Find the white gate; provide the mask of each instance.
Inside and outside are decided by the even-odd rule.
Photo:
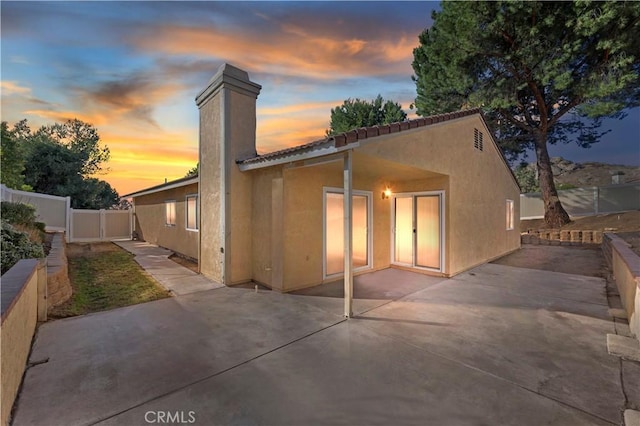
[[[85,242],[108,241],[123,239],[131,239],[133,227],[133,210],[86,210],[70,209],[70,219],[68,237],[68,242]]]

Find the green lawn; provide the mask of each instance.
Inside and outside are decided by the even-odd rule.
[[[53,318],[60,318],[107,310],[169,297],[169,293],[153,280],[134,260],[132,255],[112,243],[98,243],[96,244],[69,244],[67,252],[68,259],[69,275],[73,290],[73,294],[69,301],[53,309],[49,316]]]

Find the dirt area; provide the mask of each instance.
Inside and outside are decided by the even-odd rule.
[[[176,254],[174,254],[169,257],[169,259],[180,265],[189,269],[194,272],[198,273],[198,263],[190,259],[185,258]]]
[[[582,230],[620,232],[629,232],[640,231],[640,211],[631,211],[628,212],[581,217],[574,217],[570,223],[559,229],[563,230]],[[529,220],[521,220],[520,227],[521,232],[526,232],[530,229],[547,229],[543,219],[533,219]]]
[[[66,252],[68,257],[86,256],[88,255],[109,252],[120,251],[121,249],[116,245],[110,242],[95,242],[91,243],[68,243],[66,247]]]

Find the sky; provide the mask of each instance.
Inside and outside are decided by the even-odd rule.
[[[330,110],[348,98],[373,99],[379,94],[400,103],[411,118],[416,116],[409,108],[416,95],[411,64],[419,33],[431,24],[431,12],[439,3],[424,2],[1,2],[0,7],[1,22],[0,87],[2,120],[12,124],[25,117],[32,128],[76,118],[94,125],[111,154],[107,173],[98,177],[109,182],[121,195],[181,177],[196,164],[198,155],[198,111],[194,99],[225,61],[247,71],[253,81],[263,86],[257,101],[257,149],[260,154],[321,139],[329,126]],[[595,161],[640,166],[640,108],[635,108],[624,120],[606,120],[603,127],[613,130],[589,150],[580,148],[574,143],[550,148],[550,154],[578,162]]]

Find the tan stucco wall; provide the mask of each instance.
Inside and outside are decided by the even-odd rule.
[[[368,140],[355,149],[353,168],[353,190],[371,191],[373,204],[373,270],[389,267],[391,242],[391,200],[383,200],[380,193],[388,186],[395,193],[445,191],[445,275],[450,276],[519,248],[519,189],[493,143],[488,130],[477,115],[465,118]],[[332,162],[302,167],[302,162],[246,173],[253,176],[253,223],[252,278],[284,292],[323,283],[322,267],[323,257],[323,187],[343,187],[342,159]],[[506,199],[514,201],[514,230],[506,230]],[[484,151],[478,151],[473,145],[474,127],[484,132]],[[282,219],[277,216],[281,205]],[[274,231],[281,226],[282,232]]]
[[[26,282],[23,289],[10,309],[2,320],[0,335],[0,352],[1,414],[1,425],[7,425],[12,406],[20,385],[30,350],[32,338],[34,334],[38,315],[37,310],[38,298],[37,294],[38,278],[36,271],[36,261],[32,261],[33,267],[25,271],[24,278]]]
[[[287,291],[311,286],[323,282],[323,187],[343,188],[342,162],[338,161],[326,164],[299,168],[285,168],[283,172],[284,181],[283,250],[283,285],[282,290]],[[390,263],[390,221],[391,203],[389,199],[383,200],[381,194],[387,185],[389,180],[356,173],[353,178],[353,190],[372,191],[372,215],[373,237],[372,269],[367,271],[388,268]]]
[[[446,230],[446,255],[447,275],[453,275],[516,249],[520,247],[519,224],[519,189],[491,140],[490,133],[478,115],[474,115],[429,126],[383,136],[362,143],[355,151],[371,155],[381,156],[389,160],[449,176],[449,190],[446,195]],[[506,231],[506,199],[514,200],[514,230]],[[473,145],[475,127],[484,133],[484,151],[476,150]],[[393,190],[402,192],[420,190],[419,186],[399,186]]]
[[[198,259],[198,247],[199,231],[186,230],[186,196],[198,194],[198,183],[188,185],[134,198],[136,225],[136,229],[141,239],[194,259]],[[165,201],[176,200],[176,226],[166,226]]]
[[[227,140],[231,141],[226,148],[228,159],[228,168],[227,193],[228,201],[227,214],[231,220],[227,220],[227,249],[230,256],[225,284],[229,285],[251,281],[253,268],[251,259],[253,230],[252,225],[252,188],[253,184],[251,175],[240,171],[236,163],[236,159],[252,157],[256,155],[255,142],[256,116],[255,111],[256,98],[227,89],[225,94],[228,103],[227,108],[229,118],[226,123],[229,134]],[[266,204],[265,209],[269,210],[270,206]]]
[[[252,223],[253,236],[251,257],[252,269],[252,277],[254,281],[267,285],[275,289],[282,290],[282,231],[283,205],[282,188],[283,182],[281,168],[272,168],[264,170],[259,170],[253,173],[253,186],[252,190],[253,196]]]
[[[200,107],[199,178],[204,183],[200,187],[200,245],[199,262],[200,272],[205,276],[217,282],[222,282],[224,255],[220,252],[224,244],[222,239],[221,174],[221,158],[220,145],[224,129],[222,127],[222,100],[220,96],[215,96]]]

